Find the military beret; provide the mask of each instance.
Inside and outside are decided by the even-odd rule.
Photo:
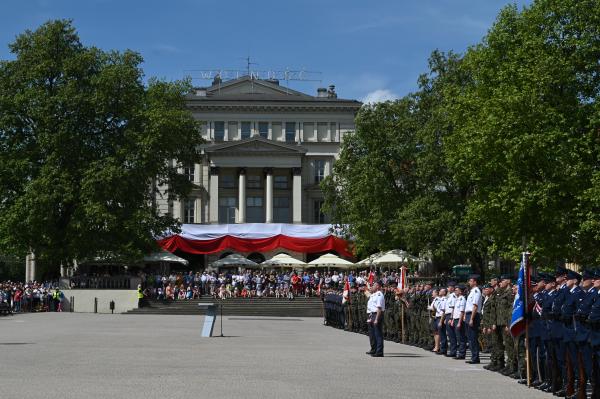
[[[553,276],[546,273],[538,273],[538,280],[541,281],[548,283],[548,282],[552,282],[555,280]]]
[[[567,277],[568,280],[575,279],[579,281],[579,279],[580,281],[582,276],[578,273],[574,271],[570,270],[568,270]]]
[[[557,267],[555,273],[555,277],[557,277],[564,276],[568,274],[569,270],[562,267]]]
[[[493,287],[489,284],[485,284],[483,287],[484,289],[488,288],[492,288]]]
[[[500,276],[500,280],[510,280],[514,277],[512,275],[508,274],[504,274]]]

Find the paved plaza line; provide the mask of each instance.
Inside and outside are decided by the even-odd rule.
[[[203,317],[151,315],[145,316],[46,313],[19,315],[0,319],[0,343],[29,343],[25,345],[0,345],[0,381],[3,397],[48,398],[48,392],[61,399],[80,398],[218,398],[248,397],[275,398],[416,398],[463,397],[467,394],[488,399],[512,397],[519,398],[550,398],[545,394],[522,386],[504,377],[470,365],[437,356],[421,349],[390,342],[385,342],[386,358],[371,358],[365,355],[368,345],[368,337],[323,326],[322,319],[308,318],[293,322],[280,322],[264,318],[225,317],[223,323],[225,338],[200,338]]]

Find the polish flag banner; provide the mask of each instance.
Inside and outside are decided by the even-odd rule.
[[[399,290],[403,290],[407,287],[406,280],[406,267],[404,266],[402,266],[400,270],[400,276],[397,281]]]

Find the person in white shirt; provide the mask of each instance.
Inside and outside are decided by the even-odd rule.
[[[447,352],[447,344],[446,327],[444,322],[445,314],[445,310],[447,299],[447,292],[445,288],[440,288],[438,297],[439,301],[436,307],[436,312],[435,316],[436,324],[436,328],[438,332],[439,340],[439,350],[435,353],[445,355]]]
[[[453,312],[451,324],[454,329],[457,342],[457,352],[454,359],[465,359],[466,353],[466,337],[463,319],[464,319],[466,300],[463,294],[465,287],[462,285],[458,285],[455,289],[456,300]]]
[[[368,331],[371,348],[367,353],[373,357],[383,357],[384,342],[383,337],[383,313],[385,310],[385,302],[383,293],[381,291],[381,285],[379,282],[375,282],[371,287],[371,294],[369,297],[367,304],[367,321]]]
[[[439,350],[439,331],[437,327],[439,320],[437,317],[438,310],[440,302],[440,298],[438,295],[438,289],[433,289],[431,294],[433,299],[428,307],[429,312],[434,314],[433,327],[432,327],[434,338],[434,348],[430,351],[437,353]]]
[[[471,360],[465,362],[467,363],[472,364],[480,364],[479,351],[479,328],[481,320],[482,303],[483,299],[478,283],[479,276],[474,274],[470,276],[469,281],[470,291],[466,301],[465,310],[465,323],[467,330],[467,335],[471,352]]]
[[[456,357],[457,344],[455,331],[451,324],[452,316],[456,300],[455,289],[455,283],[451,280],[448,284],[448,293],[445,304],[444,315],[444,319],[441,321],[444,323],[447,336],[447,343],[449,340],[449,349],[449,353],[442,353],[446,356],[451,357]]]

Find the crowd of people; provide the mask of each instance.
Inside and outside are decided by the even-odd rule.
[[[161,300],[190,300],[199,298],[203,296],[211,296],[218,299],[237,298],[251,298],[272,297],[286,299],[292,299],[298,296],[319,296],[322,289],[337,288],[348,278],[355,280],[364,281],[366,277],[366,272],[360,273],[355,277],[351,274],[347,276],[343,272],[305,271],[269,271],[248,269],[240,272],[203,272],[171,273],[167,275],[147,273],[142,276],[142,285],[145,298]]]
[[[398,280],[377,278],[373,284],[348,283],[349,289],[328,289],[325,295],[325,316],[326,324],[354,332],[368,334],[373,328],[369,317],[368,304],[373,292],[380,292],[384,299],[380,326],[382,336],[386,339],[420,347],[440,355],[474,364],[480,363],[479,351],[490,352],[490,363],[483,368],[518,380],[522,384],[530,383],[535,388],[569,398],[586,398],[589,391],[595,399],[600,393],[599,377],[600,369],[600,273],[588,271],[581,274],[558,267],[554,274],[537,273],[529,288],[529,308],[526,314],[528,332],[514,335],[510,331],[514,302],[519,287],[510,274],[492,278],[487,284],[480,286],[479,276],[472,275],[467,284],[457,284],[451,280],[437,287],[430,282],[424,282],[402,289],[397,288]],[[527,336],[530,362],[526,361],[525,340]],[[471,356],[467,361],[467,349]]]
[[[0,314],[6,315],[7,314],[27,312],[31,312],[62,311],[62,306],[64,295],[60,290],[56,282],[34,282],[25,283],[9,281],[0,282]]]

